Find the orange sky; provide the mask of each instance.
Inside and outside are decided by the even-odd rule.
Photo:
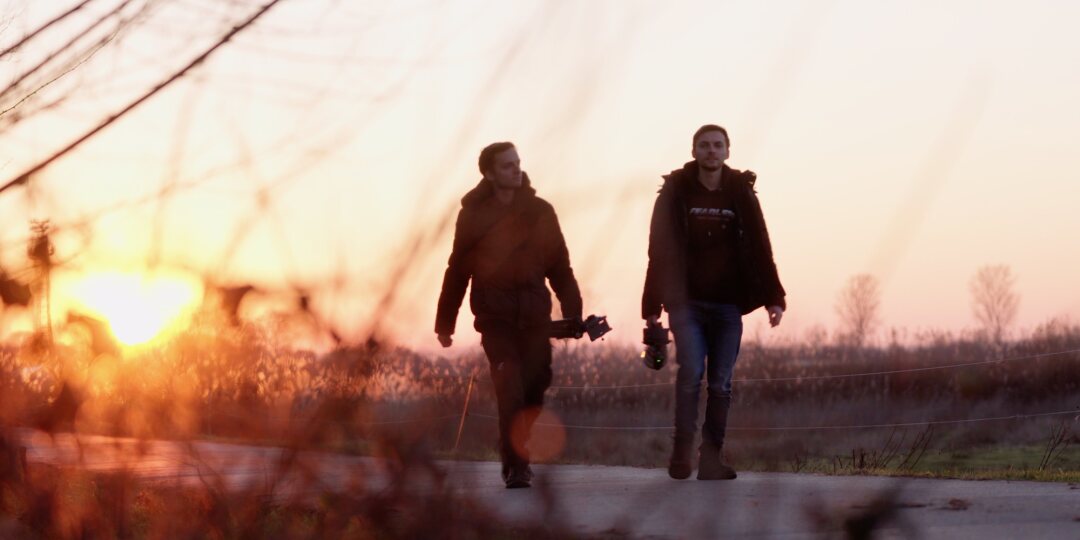
[[[702,123],[722,123],[732,135],[731,166],[754,169],[791,310],[781,329],[765,332],[762,312],[749,316],[746,332],[796,337],[816,326],[835,328],[834,298],[850,275],[869,271],[882,281],[882,317],[885,327],[964,329],[973,327],[967,282],[981,264],[1007,264],[1015,272],[1021,297],[1018,327],[1027,329],[1052,317],[1080,317],[1077,249],[1080,157],[1071,146],[1080,117],[1080,39],[1073,30],[1080,5],[1068,2],[816,2],[396,2],[392,5],[289,0],[203,67],[35,178],[34,189],[0,193],[0,264],[19,269],[30,217],[65,223],[123,201],[136,201],[178,180],[182,188],[94,219],[86,235],[69,231],[56,238],[61,251],[79,252],[71,272],[141,271],[154,245],[164,261],[240,282],[321,285],[337,274],[340,287],[318,287],[314,304],[349,336],[364,335],[382,292],[396,286],[395,303],[377,315],[405,343],[431,346],[434,305],[451,238],[439,225],[456,212],[457,199],[479,178],[474,165],[479,148],[495,140],[514,140],[540,194],[556,205],[590,312],[608,313],[620,339],[636,340],[647,223],[659,176],[689,159],[690,134]],[[80,88],[74,99],[0,132],[0,175],[5,183],[184,62],[242,11],[200,1],[167,4],[117,46],[100,52],[54,92]],[[47,8],[24,2],[2,2],[5,44],[49,15]],[[30,64],[39,46],[5,62],[4,77]],[[462,308],[459,342],[475,344],[468,307]],[[420,255],[402,264],[403,253],[421,237]]]

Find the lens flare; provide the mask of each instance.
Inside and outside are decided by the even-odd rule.
[[[511,425],[511,439],[516,451],[522,455],[527,455],[535,462],[550,462],[557,458],[565,448],[566,436],[564,424],[556,414],[546,409],[529,408],[520,412],[514,419]]]

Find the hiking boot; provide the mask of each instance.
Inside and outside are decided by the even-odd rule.
[[[511,467],[508,463],[503,463],[502,466],[501,476],[505,482],[509,479],[511,471]],[[531,464],[524,464],[524,474],[526,478],[530,481],[534,478],[534,474],[531,468]]]
[[[668,470],[669,476],[674,479],[686,479],[691,475],[693,466],[692,461],[692,451],[694,435],[676,434],[673,438],[673,448]]]
[[[721,448],[707,441],[703,441],[699,451],[698,473],[697,480],[731,480],[737,477],[736,471],[730,466],[723,461]]]
[[[531,488],[532,473],[531,469],[527,466],[523,467],[512,467],[505,478],[505,484],[507,489]]]

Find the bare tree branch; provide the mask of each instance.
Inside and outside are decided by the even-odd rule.
[[[89,5],[93,0],[84,0],[67,11],[61,14],[46,23],[0,53],[0,58],[5,57],[17,50],[22,46],[53,25],[59,22]]]
[[[217,50],[230,41],[233,37],[247,28],[282,0],[271,0],[245,21],[237,25],[213,45],[184,67],[127,106],[109,117],[97,126],[48,158],[9,181],[0,187],[0,193],[20,184],[28,182],[31,176],[39,172],[113,123],[174,82],[180,79],[191,70],[201,64]]]
[[[115,28],[85,50],[74,54],[74,58],[67,65],[61,66],[54,75],[27,92],[14,103],[0,111],[0,134],[26,118],[57,106],[69,98],[70,94],[63,95],[49,103],[45,105],[29,111],[21,110],[15,114],[9,114],[46,88],[77,69],[90,60],[120,35],[128,25],[139,17],[148,9],[146,5],[136,13],[120,21]],[[14,86],[10,86],[2,92],[6,94]]]
[[[107,13],[89,25],[61,46],[49,54],[37,64],[27,70],[15,78],[7,87],[0,91],[0,99],[4,98],[19,87],[19,85],[29,77],[43,68],[58,56],[71,48],[90,33],[103,24],[108,20],[121,12],[133,0],[124,0],[111,11]]]

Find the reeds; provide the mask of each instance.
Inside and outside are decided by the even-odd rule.
[[[495,459],[496,409],[483,355],[476,350],[455,358],[425,356],[404,348],[365,346],[338,349],[327,355],[271,347],[272,339],[255,325],[233,329],[206,314],[186,330],[155,346],[126,350],[121,357],[93,353],[89,344],[73,338],[49,349],[33,339],[0,348],[0,416],[4,430],[0,445],[0,474],[3,534],[18,537],[347,537],[366,538],[431,537],[482,538],[518,534],[545,538],[565,534],[556,529],[533,530],[500,523],[446,486],[434,458]],[[978,341],[936,340],[914,345],[856,349],[824,346],[745,347],[736,370],[736,387],[727,454],[739,468],[829,472],[913,471],[927,453],[996,445],[1044,445],[1040,469],[1052,468],[1074,437],[1073,416],[962,423],[931,427],[918,422],[1006,416],[1076,409],[1080,386],[1080,328],[1061,326],[1012,343],[1006,351]],[[373,489],[361,474],[344,489],[328,490],[313,483],[294,497],[274,489],[275,479],[257,489],[234,491],[212,475],[196,486],[140,482],[131,471],[101,474],[27,461],[13,430],[20,427],[153,439],[228,439],[269,444],[296,451],[322,449],[380,456],[389,465],[391,484],[421,475],[427,487],[420,498],[412,490]],[[663,466],[669,453],[673,366],[658,372],[641,367],[635,346],[556,343],[553,381],[546,406],[555,418],[535,427],[534,440],[548,437],[546,430],[563,430],[566,442],[550,460],[653,467]],[[276,479],[304,477],[302,460],[281,459]],[[477,375],[458,450],[453,453],[469,380]],[[440,531],[427,531],[413,515],[438,516]],[[840,426],[870,426],[912,422],[912,427],[831,429]]]

